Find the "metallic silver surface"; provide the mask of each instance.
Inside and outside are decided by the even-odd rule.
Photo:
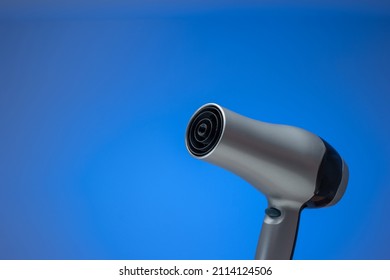
[[[211,106],[219,109],[222,113],[223,120],[222,131],[216,145],[204,155],[198,157],[192,153],[188,137],[192,132],[187,126],[186,139],[186,145],[189,152],[196,158],[222,167],[238,175],[254,186],[267,197],[269,206],[278,209],[282,214],[278,217],[265,216],[256,254],[256,259],[290,259],[294,248],[300,212],[306,202],[312,198],[315,192],[318,171],[326,149],[324,143],[321,138],[303,129],[291,126],[266,123],[245,117],[213,103],[209,103],[198,109],[193,115],[192,119],[202,110]],[[344,193],[348,179],[348,168],[343,162],[343,169],[344,175],[334,199],[328,205],[336,203]]]
[[[268,260],[287,260],[292,258],[293,249],[295,245],[296,234],[298,227],[300,213],[300,209],[296,207],[285,207],[281,209],[282,215],[277,218],[272,218],[266,215],[265,216],[262,227],[255,256],[255,259]]]

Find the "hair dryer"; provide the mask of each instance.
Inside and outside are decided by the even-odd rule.
[[[349,174],[347,165],[334,148],[321,138],[303,129],[291,126],[266,123],[245,117],[213,103],[209,103],[198,109],[191,118],[187,127],[185,140],[187,148],[191,155],[197,158],[219,166],[228,170],[243,178],[266,196],[268,203],[256,251],[255,259],[291,259],[293,255],[301,210],[305,208],[315,208],[333,205],[339,201],[345,192]]]

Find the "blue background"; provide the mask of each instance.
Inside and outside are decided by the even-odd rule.
[[[295,259],[390,259],[389,181],[390,132],[389,128],[390,56],[390,9],[377,1],[371,5],[342,3],[328,6],[264,6],[247,1],[242,5],[230,0],[226,6],[217,1],[175,5],[174,1],[153,8],[140,4],[107,6],[82,2],[51,6],[43,0],[36,6],[19,1],[2,1],[0,16],[0,259],[253,259],[266,205],[265,198],[246,182],[225,170],[191,158],[185,149],[184,134],[188,120],[197,108],[207,102],[216,102],[229,109],[259,120],[302,127],[323,137],[337,149],[350,167],[350,180],[346,194],[337,206],[303,211],[295,254]]]

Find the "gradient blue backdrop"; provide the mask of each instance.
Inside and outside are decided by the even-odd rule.
[[[389,121],[390,63],[390,13],[322,9],[258,8],[250,10],[214,10],[131,16],[99,14],[83,18],[81,13],[68,16],[5,16],[0,22],[0,259],[253,259],[266,205],[265,198],[247,183],[229,172],[190,157],[184,146],[185,127],[193,112],[204,103],[215,102],[247,116],[269,122],[289,124],[305,128],[328,140],[346,160],[350,168],[350,182],[344,198],[335,207],[317,210],[305,210],[302,214],[295,259],[390,259],[389,185],[390,141]]]

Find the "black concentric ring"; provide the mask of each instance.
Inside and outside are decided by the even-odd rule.
[[[212,151],[218,142],[222,134],[223,128],[223,117],[222,113],[219,108],[213,105],[208,105],[203,108],[194,115],[190,121],[188,126],[186,138],[187,142],[187,146],[189,150],[193,155],[198,157],[203,156],[207,154]]]

